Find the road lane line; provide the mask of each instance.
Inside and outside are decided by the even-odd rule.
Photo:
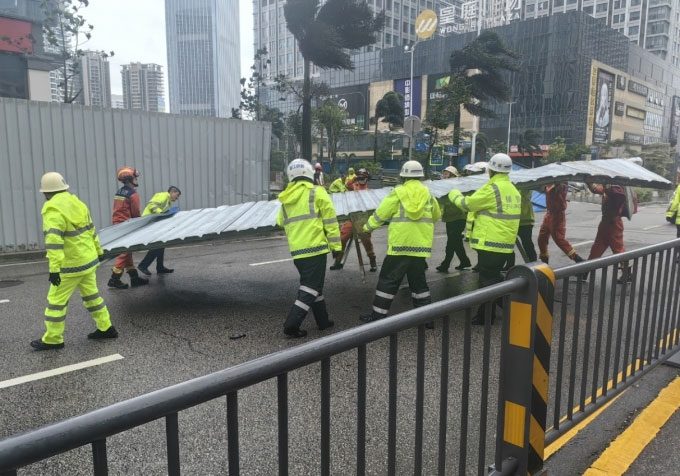
[[[108,356],[65,366],[24,376],[11,379],[0,382],[0,389],[7,388],[18,385],[67,373],[123,359],[124,357],[119,354],[113,354]]]
[[[590,240],[588,241],[580,242],[572,245],[572,247],[577,247],[587,245],[595,242],[593,241],[595,240]]]
[[[35,264],[45,263],[48,261],[46,260],[42,260],[38,261],[34,261],[22,262],[6,264],[1,264],[0,267],[4,267],[21,266]]]
[[[668,225],[666,224],[662,224],[660,225],[656,225],[642,228],[643,231],[646,231],[658,228],[665,227]]]
[[[294,260],[292,259],[294,258],[288,258],[284,259],[270,261],[248,264],[252,267],[256,266],[260,266],[270,264],[285,262]]]
[[[8,303],[11,301],[8,299],[2,299],[1,301],[0,299],[0,304]]]
[[[659,394],[640,414],[625,431],[616,438],[583,475],[589,476],[608,474],[624,474],[637,459],[645,448],[656,436],[660,430],[680,406],[680,377],[676,377],[673,381],[662,390]]]

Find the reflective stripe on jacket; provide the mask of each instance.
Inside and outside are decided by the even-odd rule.
[[[457,206],[465,211],[475,212],[475,218],[470,243],[473,249],[502,253],[512,253],[515,245],[520,220],[521,206],[521,197],[519,192],[511,182],[507,174],[495,174],[483,187],[470,196],[464,197],[459,190],[452,190],[449,194],[449,199]]]
[[[160,192],[155,194],[147,204],[142,214],[144,216],[155,214],[159,214],[164,212],[168,210],[171,206],[171,198],[169,192]]]
[[[87,206],[74,195],[68,192],[62,192],[56,194],[46,201],[42,208],[43,230],[49,265],[49,272],[75,276],[85,274],[96,269],[99,263],[99,256],[103,254],[98,237]]]
[[[341,250],[340,232],[335,210],[330,197],[323,187],[315,186],[308,181],[301,180],[290,183],[278,198],[282,204],[277,217],[277,225],[285,229],[290,251],[294,259],[304,258]]]
[[[396,187],[388,196],[383,199],[378,208],[369,219],[363,231],[371,232],[389,221],[388,234],[388,255],[396,255],[422,257],[431,257],[435,222],[441,218],[441,209],[436,199],[432,197],[428,189],[418,180],[408,180],[402,185]]]

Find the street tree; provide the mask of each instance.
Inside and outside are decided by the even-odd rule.
[[[304,61],[302,96],[302,157],[311,161],[312,151],[312,117],[311,68],[312,64],[323,69],[353,69],[354,65],[348,52],[376,42],[378,33],[383,29],[385,18],[383,13],[375,15],[366,0],[329,0],[320,6],[320,0],[288,0],[284,5],[284,14],[288,28],[295,38]]]
[[[375,113],[371,120],[375,127],[374,134],[374,161],[377,161],[378,155],[378,128],[379,122],[387,123],[390,129],[402,127],[404,123],[404,114],[403,99],[401,95],[395,92],[391,91],[385,94],[376,104]]]
[[[547,162],[550,163],[561,162],[565,161],[566,156],[566,143],[564,138],[557,136],[550,145],[547,158]]]
[[[325,133],[328,139],[328,155],[332,173],[334,173],[335,163],[337,156],[337,149],[339,140],[342,133],[346,127],[345,122],[347,118],[347,112],[332,101],[329,100],[324,102],[321,106],[314,111],[313,118],[321,134]]]
[[[43,32],[46,40],[50,47],[59,56],[60,64],[58,69],[60,80],[58,86],[61,92],[61,97],[64,103],[73,103],[82,95],[82,81],[76,80],[81,71],[81,59],[85,54],[84,47],[91,39],[94,26],[87,22],[82,12],[89,4],[89,0],[41,0],[41,8],[45,18],[43,25]],[[114,51],[99,53],[106,58],[114,56]]]
[[[490,30],[485,30],[473,41],[461,49],[453,52],[450,58],[450,67],[457,84],[466,86],[467,94],[460,97],[468,98],[460,104],[472,115],[485,118],[491,118],[497,116],[488,103],[493,102],[508,102],[511,97],[511,89],[502,74],[517,71],[516,60],[517,54],[506,47],[498,35]],[[458,146],[460,142],[460,123],[461,117],[460,107],[454,111],[454,146]]]
[[[666,143],[658,143],[654,144],[643,145],[639,154],[639,155],[643,160],[644,167],[655,173],[664,177],[670,180],[673,180],[675,174],[673,169],[674,161],[670,144]]]
[[[269,67],[271,63],[267,48],[259,48],[254,55],[254,64],[250,67],[251,73],[250,78],[241,78],[240,83],[241,87],[239,108],[232,108],[232,118],[241,118],[246,115],[260,121],[263,105],[260,100],[260,89],[264,84],[264,79],[266,76],[266,71]]]
[[[534,154],[540,154],[541,152],[540,141],[541,143],[541,136],[539,132],[533,129],[527,129],[519,135],[518,144],[518,151],[524,156],[528,155],[529,157],[533,159]]]

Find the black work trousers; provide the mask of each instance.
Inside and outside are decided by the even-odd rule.
[[[164,268],[164,248],[159,248],[157,249],[153,249],[148,251],[146,255],[137,267],[141,268],[146,269],[156,260],[156,269],[160,270]]]
[[[479,288],[486,287],[501,282],[503,277],[501,272],[508,259],[509,253],[501,253],[482,250],[476,250],[478,255],[479,284]],[[488,303],[480,306],[476,316],[483,318],[485,309]],[[502,305],[502,299],[498,299],[495,303],[491,303],[491,306]],[[494,309],[492,306],[491,312],[492,319],[495,316]]]
[[[298,330],[311,308],[317,324],[320,328],[327,327],[329,320],[326,305],[323,294],[322,294],[325,278],[327,259],[327,254],[322,254],[305,258],[295,259],[294,263],[300,275],[300,285],[297,294],[297,298],[290,310],[284,325],[284,330]]]
[[[454,254],[457,255],[461,265],[470,266],[470,261],[466,253],[463,241],[463,231],[465,230],[466,220],[462,219],[463,220],[455,220],[450,222],[446,222],[447,242],[445,252],[445,257],[441,264],[443,268],[448,269],[454,257]]]
[[[378,319],[386,317],[396,294],[405,275],[407,277],[414,307],[420,307],[431,303],[431,297],[425,274],[426,266],[426,259],[421,257],[386,255],[381,268],[373,304],[372,319]]]
[[[518,237],[525,251],[529,263],[530,262],[535,262],[538,258],[532,238],[533,228],[534,224],[530,224],[526,225],[521,225],[518,230]],[[510,254],[509,253],[506,267],[509,268],[515,265],[516,252],[514,252]]]

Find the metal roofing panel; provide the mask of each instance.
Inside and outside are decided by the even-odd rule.
[[[101,246],[110,254],[125,250],[136,250],[159,246],[170,246],[182,243],[230,237],[238,233],[270,230],[274,228],[280,203],[276,200],[265,202],[250,202],[237,205],[182,211],[169,218],[156,216],[144,217],[100,230]],[[551,164],[541,167],[512,172],[510,178],[520,188],[534,188],[557,181],[583,181],[588,177],[598,181],[619,183],[625,185],[644,185],[657,188],[668,188],[672,183],[626,159],[609,159],[597,161],[585,161]],[[383,199],[394,188],[386,188],[331,194],[338,217],[343,218],[351,213],[375,210]],[[454,188],[466,193],[477,190],[489,180],[485,174],[450,179],[424,182],[434,196],[438,198],[445,196]]]

